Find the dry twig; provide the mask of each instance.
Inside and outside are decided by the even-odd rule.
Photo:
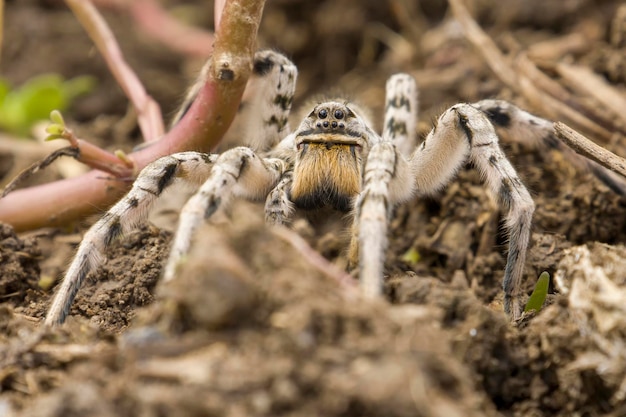
[[[620,130],[620,126],[616,126],[612,120],[607,118],[596,109],[590,108],[581,101],[577,99],[563,87],[539,70],[536,66],[524,53],[520,53],[513,62],[505,57],[493,41],[472,18],[461,0],[449,0],[452,12],[464,31],[466,37],[483,56],[486,63],[505,85],[528,100],[532,106],[539,110],[552,119],[563,119],[568,120],[599,138],[608,141],[612,136],[614,131]]]
[[[162,136],[164,131],[164,126],[159,105],[147,94],[141,82],[130,66],[126,62],[113,34],[106,22],[90,1],[86,0],[66,0],[66,2],[89,35],[107,64],[109,69],[128,98],[136,109],[139,125],[145,141],[151,141],[156,140]]]
[[[579,154],[598,163],[608,169],[626,178],[626,160],[616,155],[591,141],[562,122],[558,122],[553,125],[558,137],[562,140],[571,148]]]

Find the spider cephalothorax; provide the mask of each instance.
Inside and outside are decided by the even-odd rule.
[[[343,212],[352,210],[352,200],[360,192],[362,185],[363,163],[369,151],[371,138],[376,137],[362,118],[353,111],[347,102],[329,101],[317,105],[303,121],[295,133],[296,156],[294,168],[294,179],[291,189],[291,199],[297,208],[314,209],[329,206]]]
[[[177,266],[188,252],[195,231],[203,221],[210,221],[216,212],[226,209],[234,197],[265,201],[266,221],[271,224],[288,224],[294,209],[314,210],[325,207],[353,215],[352,238],[348,255],[350,264],[358,266],[363,295],[371,297],[380,296],[382,287],[388,224],[394,206],[413,197],[434,193],[450,182],[458,170],[468,162],[472,163],[483,176],[488,189],[501,206],[509,239],[509,248],[503,282],[505,309],[514,320],[521,315],[521,285],[534,205],[530,195],[500,148],[494,125],[507,130],[510,137],[520,140],[541,143],[553,137],[552,123],[529,114],[506,102],[494,100],[452,106],[439,117],[433,129],[418,147],[416,134],[417,96],[415,81],[407,74],[396,74],[388,80],[383,134],[376,133],[362,111],[350,102],[335,99],[315,105],[292,134],[287,122],[294,91],[297,69],[287,58],[273,51],[261,51],[255,57],[256,82],[260,85],[249,106],[253,110],[245,121],[247,146],[236,147],[219,154],[184,152],[164,157],[147,166],[136,179],[130,192],[107,212],[86,234],[46,316],[46,325],[60,324],[69,312],[72,301],[86,275],[102,262],[104,249],[116,237],[145,219],[150,208],[166,188],[177,182],[187,182],[199,188],[183,207],[164,275],[164,280],[174,279]],[[587,166],[614,189],[625,190],[623,183],[617,184],[614,175],[595,164],[585,160]]]

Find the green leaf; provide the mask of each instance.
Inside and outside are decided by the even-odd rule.
[[[9,82],[5,80],[1,79],[0,80],[0,105],[3,103],[6,96],[10,90],[11,86]]]
[[[26,135],[34,122],[47,118],[51,110],[56,108],[64,110],[67,106],[67,101],[62,91],[62,78],[56,75],[46,75],[33,78],[16,90],[10,91],[6,96],[2,106],[0,122],[3,128],[17,134]]]
[[[37,121],[47,119],[53,109],[63,111],[67,109],[71,101],[79,95],[91,91],[95,83],[95,79],[91,77],[79,77],[66,81],[58,74],[47,74],[32,78],[19,88],[5,93],[4,100],[0,100],[0,128],[23,136],[28,135],[31,126]],[[0,99],[2,96],[2,85],[0,85]]]
[[[544,303],[547,296],[550,279],[550,276],[548,272],[544,271],[540,275],[533,291],[524,309],[524,313],[533,310],[538,312],[540,311]]]
[[[62,115],[60,111],[56,109],[55,109],[50,112],[50,120],[55,124],[59,125],[59,126],[64,128],[65,127],[65,123]]]
[[[49,125],[45,128],[46,133],[50,134],[51,135],[60,135],[62,134],[64,130],[63,127],[57,124],[54,123]]]
[[[64,94],[69,103],[79,96],[92,92],[96,85],[96,78],[89,76],[80,76],[69,80],[65,81],[62,86]]]

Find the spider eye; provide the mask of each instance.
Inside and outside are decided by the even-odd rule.
[[[344,112],[341,110],[335,110],[334,115],[335,118],[338,119],[342,119],[344,116]]]
[[[322,119],[325,119],[328,115],[328,113],[326,109],[321,109],[318,113],[318,117]]]

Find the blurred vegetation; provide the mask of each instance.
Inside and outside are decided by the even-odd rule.
[[[65,111],[76,98],[93,90],[95,83],[95,78],[87,76],[82,76],[67,80],[56,74],[46,74],[32,78],[19,87],[14,88],[5,80],[0,79],[0,130],[8,132],[23,137],[30,135],[30,131],[34,123],[48,118],[52,110]]]

